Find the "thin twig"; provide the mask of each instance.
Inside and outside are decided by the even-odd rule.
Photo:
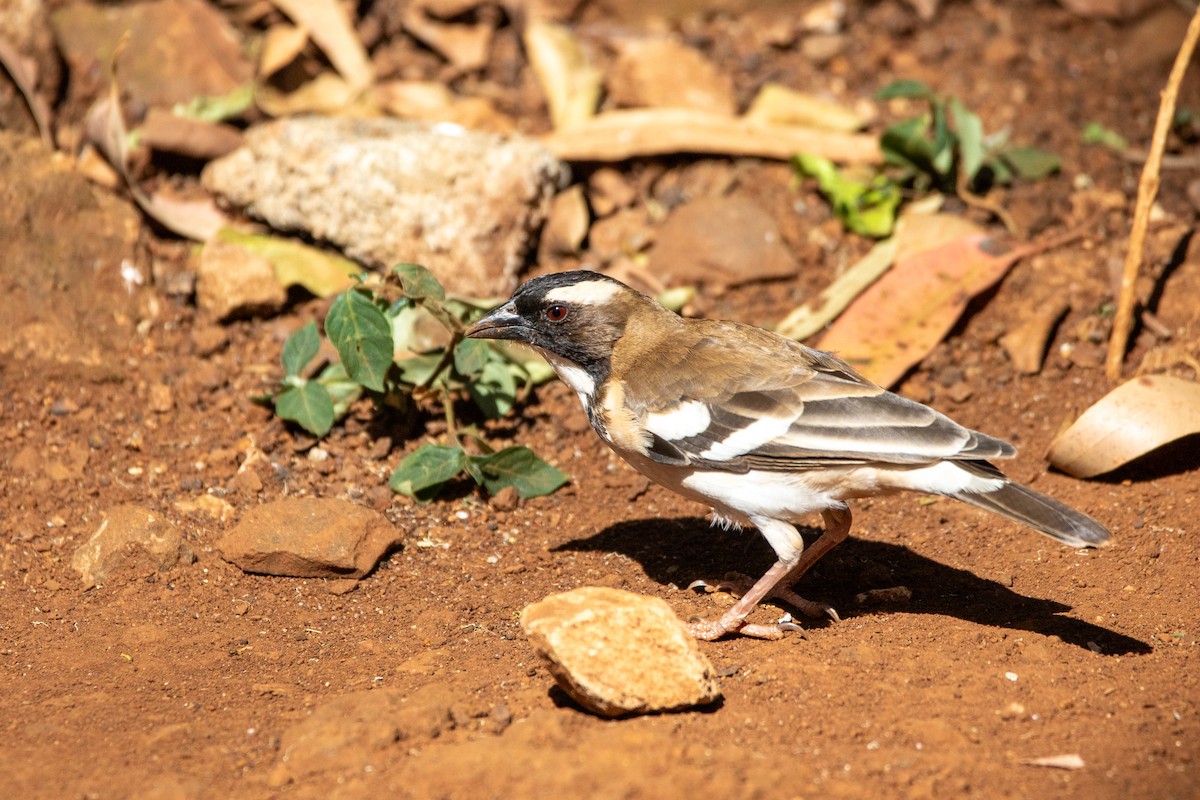
[[[1120,376],[1132,326],[1135,301],[1135,287],[1143,256],[1150,211],[1159,187],[1162,161],[1168,132],[1174,116],[1179,87],[1200,36],[1200,7],[1193,15],[1167,82],[1161,94],[1160,106],[1145,166],[1141,174],[1133,221],[1122,276],[1120,294],[1106,361],[1106,375],[1111,380],[1116,381]]]

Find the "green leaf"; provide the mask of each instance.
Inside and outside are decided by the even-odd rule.
[[[442,363],[442,353],[431,353],[401,359],[395,362],[401,381],[412,386],[419,386],[428,383],[432,377],[435,369]]]
[[[521,367],[500,361],[493,360],[486,363],[477,379],[468,383],[468,390],[474,402],[487,417],[495,419],[503,416],[511,410],[515,402],[517,389],[513,370]]]
[[[1009,147],[999,155],[1007,165],[1019,176],[1024,179],[1033,181],[1042,179],[1057,171],[1060,167],[1060,161],[1058,157],[1050,152],[1030,147]]]
[[[186,103],[176,103],[172,110],[173,115],[209,122],[218,122],[239,116],[254,104],[255,84],[251,82],[236,87],[223,96],[196,96]]]
[[[881,137],[881,148],[887,162],[921,172],[929,171],[933,155],[932,143],[927,134],[928,121],[920,116],[898,122],[886,128]]]
[[[283,346],[281,356],[281,362],[286,374],[290,376],[298,376],[303,369],[316,355],[319,349],[320,339],[315,323],[311,321],[288,337]]]
[[[368,388],[377,391],[384,391],[384,378],[392,363],[392,335],[389,322],[383,313],[363,291],[351,290],[339,295],[332,305],[325,321],[326,334],[337,349],[349,376]]]
[[[949,127],[945,108],[942,103],[935,101],[932,103],[933,119],[933,138],[931,142],[932,156],[930,160],[935,176],[943,178],[949,176],[953,168],[955,155],[955,138]]]
[[[333,402],[328,391],[319,382],[309,381],[301,385],[288,388],[275,397],[275,412],[280,418],[293,421],[317,437],[322,437],[329,431],[335,418]]]
[[[335,419],[339,419],[347,413],[350,406],[361,397],[363,390],[362,385],[348,377],[344,365],[339,362],[327,365],[316,379],[328,392],[333,403]]]
[[[528,448],[523,446],[511,446],[493,454],[469,457],[483,474],[483,485],[491,495],[508,486],[513,486],[523,499],[551,493],[566,483],[569,477],[542,460]]]
[[[1086,144],[1100,144],[1119,152],[1124,152],[1128,146],[1126,139],[1119,134],[1105,127],[1098,122],[1093,121],[1086,125],[1082,133],[1082,141]]]
[[[876,92],[875,99],[884,100],[899,98],[922,99],[933,100],[936,96],[932,89],[925,83],[914,80],[899,80],[885,86]]]
[[[794,160],[798,170],[817,179],[821,193],[830,201],[836,214],[848,229],[863,235],[879,238],[890,234],[895,223],[896,211],[901,200],[899,186],[883,177],[877,177],[868,183],[847,177],[829,160],[807,154],[800,154]]]
[[[981,119],[971,111],[957,98],[951,98],[949,106],[957,134],[960,158],[959,169],[964,175],[968,184],[973,182],[983,164],[985,155],[984,132]]]
[[[426,268],[418,264],[406,263],[394,265],[393,270],[400,280],[402,290],[405,296],[415,301],[427,299],[433,299],[440,302],[445,300],[445,290],[434,275]]]
[[[481,372],[489,361],[489,356],[491,349],[484,340],[464,339],[457,344],[454,353],[454,360],[455,368],[460,375],[467,378],[475,377]]]
[[[402,460],[392,474],[389,483],[393,491],[414,498],[421,502],[429,502],[437,493],[443,484],[457,476],[462,471],[468,457],[460,447],[432,444],[426,444]]]

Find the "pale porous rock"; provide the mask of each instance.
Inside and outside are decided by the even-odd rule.
[[[371,570],[385,553],[399,542],[400,536],[393,525],[380,513],[348,501],[323,498],[287,498],[250,509],[242,518],[238,525],[216,544],[222,558],[247,572],[296,577],[337,578],[360,578]]]
[[[670,215],[658,233],[656,244],[650,254],[649,268],[652,274],[669,276],[676,284],[703,283],[734,285],[759,280],[792,277],[799,271],[798,262],[785,244],[776,221],[751,200],[734,197],[705,197],[681,206]]]
[[[73,553],[71,565],[89,587],[102,583],[117,570],[137,560],[145,561],[151,570],[165,571],[181,563],[191,563],[196,560],[193,551],[183,538],[177,527],[159,514],[133,504],[123,504],[105,511],[103,520],[91,537]]]
[[[710,661],[701,653],[695,639],[663,600],[605,587],[586,587],[553,595],[529,606],[521,614],[521,625],[539,655],[546,661],[559,686],[577,702],[598,714],[609,717],[688,709],[713,702],[721,697],[718,681]]]
[[[382,269],[403,262],[418,262],[430,268],[450,292],[474,296],[503,296],[515,287],[516,273],[531,248],[554,193],[566,184],[568,169],[540,144],[522,137],[473,132],[454,125],[392,120],[362,120],[306,117],[275,121],[249,130],[244,147],[209,164],[202,175],[206,187],[278,229],[301,231],[339,246],[351,257]]]

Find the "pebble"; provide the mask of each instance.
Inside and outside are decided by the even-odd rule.
[[[117,569],[138,558],[148,558],[157,570],[166,571],[181,563],[190,564],[196,560],[196,556],[175,525],[157,513],[133,504],[123,504],[107,510],[99,527],[72,555],[71,566],[81,576],[87,588],[102,583]]]
[[[308,497],[304,498],[286,498],[253,508],[246,512],[237,526],[216,544],[222,558],[247,572],[296,577],[344,578],[360,578],[372,569],[387,551],[399,543],[401,537],[393,525],[378,511],[344,500]]]
[[[604,718],[683,710],[712,703],[722,696],[715,671],[687,629],[663,600],[604,587],[586,587],[550,596],[527,607],[521,614],[521,625],[538,655],[542,658],[561,689],[581,705]]]

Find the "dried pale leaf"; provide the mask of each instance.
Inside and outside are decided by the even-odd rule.
[[[1166,375],[1149,375],[1136,378],[1117,387],[1088,409],[1052,443],[1047,456],[1052,465],[1075,477],[1090,477],[1108,472],[1173,441],[1189,435],[1200,434],[1200,384]]]
[[[350,260],[292,239],[268,235],[243,232],[233,229],[224,229],[217,235],[221,241],[238,246],[254,256],[265,259],[271,264],[277,281],[283,286],[300,285],[317,297],[329,297],[350,287],[354,282],[354,276],[362,272],[362,267]]]
[[[331,72],[323,72],[290,92],[283,92],[268,85],[260,86],[256,94],[256,104],[267,114],[278,117],[307,113],[335,114],[344,113],[358,102],[362,94],[341,77]]]
[[[835,321],[821,341],[821,348],[836,352],[871,380],[885,387],[892,385],[932,350],[953,327],[972,297],[995,284],[1026,250],[1013,248],[984,233],[975,232],[934,248],[897,259],[893,268],[872,285]]]
[[[862,292],[889,269],[894,262],[898,236],[892,236],[875,244],[868,253],[821,292],[814,301],[808,302],[793,310],[777,327],[777,332],[792,339],[803,340],[821,330],[834,319]]]
[[[796,91],[779,84],[769,83],[764,85],[742,118],[750,121],[767,124],[796,125],[818,129],[851,132],[861,129],[866,121],[857,113],[837,103],[809,94]]]
[[[453,93],[442,83],[430,81],[407,81],[397,80],[376,84],[372,91],[372,99],[379,108],[389,114],[400,118],[438,122],[453,122],[471,130],[477,130],[505,133],[515,130],[515,120],[496,109],[489,99],[481,97],[461,97]]]
[[[599,102],[603,79],[600,70],[590,64],[582,49],[568,28],[534,19],[527,24],[523,37],[525,48],[535,75],[545,95],[554,127],[560,129],[576,125],[593,117]]]
[[[353,24],[346,10],[347,6],[337,0],[271,0],[271,2],[299,26],[308,30],[312,39],[323,52],[351,89],[361,91],[371,84],[374,77],[373,68],[365,49],[354,29]]]
[[[542,140],[559,158],[569,161],[619,161],[636,157],[687,152],[760,157],[786,160],[803,151],[842,163],[882,163],[882,156],[877,137],[788,126],[762,124],[694,109],[662,108],[611,111],[554,132]]]
[[[1040,372],[1050,336],[1059,322],[1070,306],[1065,298],[1053,298],[1038,306],[1023,322],[1000,339],[1000,343],[1008,355],[1016,371],[1023,374],[1035,374]]]
[[[207,122],[180,116],[159,108],[152,108],[147,113],[138,133],[141,144],[156,150],[174,153],[207,161],[231,152],[242,144],[243,137],[238,129],[230,125]]]
[[[211,199],[195,200],[179,200],[160,194],[151,194],[141,188],[128,173],[128,134],[123,118],[119,101],[119,88],[115,74],[108,95],[98,99],[89,110],[85,123],[85,134],[88,140],[101,151],[122,176],[135,200],[145,213],[173,232],[197,241],[207,241],[229,221]]]
[[[408,32],[441,55],[459,70],[470,71],[482,68],[487,64],[495,27],[489,22],[480,22],[476,24],[446,23],[432,20],[418,4],[407,6],[403,14],[402,24]]]
[[[876,244],[863,258],[836,279],[811,302],[806,303],[791,312],[776,328],[780,334],[798,340],[806,339],[828,325],[857,297],[890,268],[902,246],[907,254],[917,247],[916,243],[929,241],[930,233],[925,225],[913,221],[919,216],[934,215],[944,201],[941,195],[931,195],[927,198],[910,204],[897,222],[894,235]],[[949,226],[938,226],[942,230],[949,230]]]
[[[0,37],[0,62],[10,75],[26,102],[43,143],[53,147],[49,125],[50,110],[44,99],[37,92],[37,66],[34,60],[23,56],[14,46],[3,37]]]
[[[583,184],[577,184],[555,196],[551,204],[547,221],[544,225],[539,248],[539,252],[544,255],[543,262],[551,258],[578,253],[583,240],[587,233],[590,220]]]
[[[304,27],[280,22],[268,29],[264,36],[259,61],[259,77],[267,78],[292,62],[303,50],[310,38],[309,31]]]
[[[1063,755],[1026,759],[1021,762],[1024,765],[1045,767],[1070,770],[1084,769],[1085,764],[1081,756],[1077,754],[1065,754]]]

